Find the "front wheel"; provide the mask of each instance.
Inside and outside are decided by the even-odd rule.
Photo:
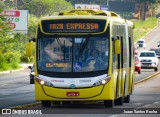
[[[153,71],[158,71],[158,67],[157,67],[153,69],[155,70]]]
[[[51,101],[41,101],[43,107],[50,107],[51,105]]]
[[[123,101],[124,101],[123,97],[119,97],[121,98],[115,99],[115,102],[114,100],[115,105],[123,105]]]
[[[139,69],[138,74],[141,74],[141,70],[140,71]]]
[[[124,103],[129,103],[130,101],[130,95],[127,95],[124,99]]]
[[[112,108],[113,106],[113,100],[104,100],[104,106],[107,108]]]

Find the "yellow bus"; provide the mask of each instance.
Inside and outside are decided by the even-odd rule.
[[[134,63],[133,40],[133,30],[134,26],[133,23],[120,17],[119,15],[113,12],[98,10],[83,10],[73,10],[61,12],[56,16],[51,16],[40,19],[37,29],[37,34],[36,38],[32,38],[29,42],[26,49],[27,55],[30,56],[32,55],[32,44],[34,41],[36,46],[35,65],[35,99],[41,101],[43,107],[49,107],[53,104],[70,104],[79,101],[79,102],[86,101],[103,101],[105,107],[112,107],[115,105],[121,105],[124,103],[129,103],[131,95],[133,91],[134,71]]]

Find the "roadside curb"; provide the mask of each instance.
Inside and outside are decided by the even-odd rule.
[[[26,69],[24,68],[20,68],[22,69],[13,70],[9,70],[1,72],[0,73],[1,74],[8,74],[19,71]]]
[[[36,106],[41,104],[41,102],[36,102],[34,103],[22,105],[11,107],[8,108],[10,109],[22,109],[23,108]]]
[[[28,68],[28,66],[32,66],[34,64],[21,64],[21,66],[22,68],[15,70],[9,70],[0,72],[0,74],[10,74],[11,73],[20,71]]]
[[[138,85],[136,84],[143,82],[152,78],[155,78],[153,77],[159,74],[160,74],[160,71],[159,71],[157,72],[156,73],[152,75],[147,77],[147,78],[141,80],[134,83],[134,85]]]
[[[157,24],[151,31],[147,32],[143,38],[144,38],[150,33],[154,30],[159,27],[159,21],[158,19]]]

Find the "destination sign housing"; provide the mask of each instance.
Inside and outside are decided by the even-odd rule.
[[[81,19],[83,20],[77,20],[73,19],[75,20],[48,20],[42,21],[42,23],[43,31],[47,33],[64,33],[73,32],[78,33],[76,32],[80,33],[91,32],[95,33],[104,31],[105,26],[106,22],[105,20],[86,20],[88,21]]]

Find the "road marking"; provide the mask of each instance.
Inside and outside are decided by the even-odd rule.
[[[145,107],[149,107],[151,105],[144,105],[146,106],[142,106]]]
[[[107,116],[110,117],[117,117],[119,115],[110,115],[112,116]]]
[[[160,71],[156,72],[155,74],[151,75],[148,77],[138,81],[133,84],[135,85],[145,81],[150,79],[153,78],[155,78],[153,77],[160,74]]]
[[[28,104],[16,106],[12,107],[8,107],[8,108],[13,109],[18,109],[23,108],[36,106],[41,104],[41,102],[37,102],[29,104]]]
[[[133,103],[133,105],[142,105],[144,103]]]
[[[159,104],[160,102],[155,102],[152,104]]]
[[[5,86],[9,84],[1,84],[1,86]]]

